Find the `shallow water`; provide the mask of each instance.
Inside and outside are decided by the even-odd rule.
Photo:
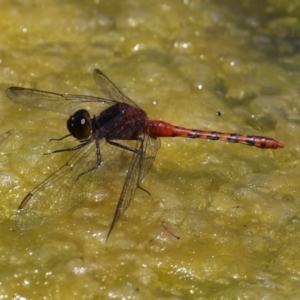
[[[0,71],[2,75],[0,86],[0,103],[1,107],[0,134],[10,131],[9,135],[0,141],[1,152],[0,161],[1,194],[0,299],[281,299],[297,299],[299,294],[300,265],[299,252],[300,209],[299,169],[300,122],[299,113],[299,6],[297,1],[261,1],[259,5],[241,1],[103,1],[73,1],[33,1],[29,3],[3,1],[0,22],[1,29]],[[142,183],[151,196],[139,189],[126,214],[121,218],[107,243],[106,237],[123,181],[118,167],[94,182],[84,202],[49,224],[27,231],[19,231],[14,224],[15,209],[30,190],[68,160],[70,154],[66,153],[44,156],[47,151],[71,146],[67,141],[49,142],[50,138],[66,135],[66,116],[14,104],[6,98],[5,91],[9,86],[15,85],[58,92],[100,95],[92,79],[93,68],[99,68],[153,118],[192,128],[271,136],[285,143],[286,149],[266,150],[219,142],[164,138],[153,167]],[[162,221],[181,238],[176,240],[162,225]],[[127,166],[120,160],[120,168]]]

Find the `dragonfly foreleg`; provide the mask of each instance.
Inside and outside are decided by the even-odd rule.
[[[44,155],[49,155],[55,153],[68,151],[72,151],[80,149],[88,144],[93,140],[89,139],[86,139],[88,140],[81,141],[81,143],[71,148],[61,149],[52,151],[48,153],[44,153]]]
[[[69,135],[66,135],[60,138],[52,138],[48,141],[60,141],[70,136],[71,136],[71,134],[67,134]]]

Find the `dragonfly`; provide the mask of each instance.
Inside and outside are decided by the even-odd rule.
[[[108,161],[107,165],[114,164],[120,152],[111,149],[117,149],[130,154],[130,161],[122,188],[106,238],[107,241],[118,220],[126,211],[135,195],[137,188],[144,189],[139,185],[150,169],[154,161],[160,145],[160,137],[175,137],[196,138],[242,144],[259,148],[270,149],[284,148],[284,144],[270,137],[194,129],[185,128],[173,125],[160,120],[152,120],[148,118],[146,112],[127,96],[99,69],[95,69],[93,73],[94,80],[106,98],[85,95],[63,94],[19,87],[11,87],[7,89],[7,97],[17,103],[31,107],[39,108],[69,115],[67,122],[68,134],[59,140],[69,137],[77,139],[77,144],[70,148],[56,150],[49,153],[72,151],[76,152],[68,162],[39,184],[25,196],[17,210],[16,217],[16,225],[21,230],[33,228],[48,223],[81,202],[83,198],[79,190],[88,183],[82,179],[93,173],[92,181],[97,181],[98,171],[104,168],[104,163]]]

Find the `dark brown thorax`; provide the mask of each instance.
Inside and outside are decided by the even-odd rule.
[[[101,112],[99,116],[95,116],[92,121],[93,137],[99,139],[104,138],[108,140],[120,139],[121,140],[128,140],[137,139],[137,137],[143,133],[144,124],[147,120],[147,115],[143,110],[133,106],[127,105],[129,104],[119,102],[105,110]]]

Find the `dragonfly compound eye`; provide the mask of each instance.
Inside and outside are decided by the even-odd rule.
[[[91,132],[90,116],[87,110],[82,109],[77,111],[68,119],[67,123],[67,127],[69,131],[72,136],[79,140],[81,140],[85,139],[89,137]]]

